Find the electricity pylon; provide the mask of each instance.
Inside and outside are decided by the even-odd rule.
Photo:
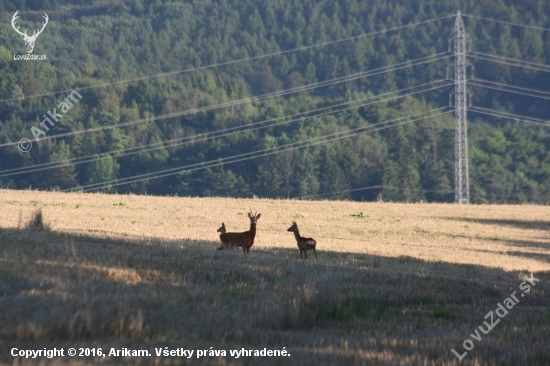
[[[454,92],[455,98],[455,119],[456,123],[455,132],[455,202],[461,204],[469,204],[469,188],[468,165],[467,117],[467,96],[468,92],[466,84],[466,69],[469,64],[466,59],[466,42],[467,36],[464,27],[460,11],[458,11],[455,23],[454,48],[454,64],[455,88]]]

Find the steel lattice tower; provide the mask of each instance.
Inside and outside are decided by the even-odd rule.
[[[459,11],[455,22],[454,51],[455,58],[454,63],[455,89],[455,119],[456,123],[455,138],[455,202],[461,204],[469,204],[468,154],[467,129],[467,100],[466,71],[467,66],[466,53],[466,35],[460,11]]]

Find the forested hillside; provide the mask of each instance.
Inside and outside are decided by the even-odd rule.
[[[453,57],[432,59],[414,66],[399,64],[446,52],[454,31],[453,10],[460,9],[468,14],[550,29],[550,2],[543,0],[512,1],[358,0],[260,0],[120,1],[10,0],[0,3],[0,185],[5,188],[38,189],[100,188],[107,192],[247,197],[296,197],[376,200],[378,191],[359,188],[381,185],[392,187],[383,191],[384,201],[454,201],[454,120],[452,113],[410,122],[449,105],[452,82],[444,82]],[[542,126],[469,112],[470,191],[472,203],[550,203],[550,128]],[[464,20],[473,51],[540,64],[550,65],[550,31],[492,22],[466,16]],[[517,67],[471,57],[476,79],[550,92],[550,66]],[[514,94],[471,85],[473,105],[549,121],[550,98]],[[19,10],[21,30],[38,28],[46,12],[50,22],[35,43],[34,55],[47,54],[47,61],[14,61],[14,54],[26,54],[23,41],[10,24],[14,12]],[[31,131],[73,91],[77,89],[82,98],[36,143]],[[34,143],[30,152],[23,152],[13,143],[27,137]],[[387,69],[334,82],[321,83],[396,64],[393,70]],[[443,19],[369,36],[362,35],[439,18]],[[349,137],[323,143],[315,138],[339,133]],[[400,89],[418,93],[397,98]],[[400,125],[380,130],[388,120]],[[300,144],[311,139],[311,147]],[[421,89],[406,89],[427,84]]]

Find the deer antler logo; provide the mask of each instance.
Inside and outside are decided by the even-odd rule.
[[[26,34],[27,30],[26,28],[24,33],[20,31],[18,25],[16,29],[16,21],[19,17],[18,15],[18,11],[16,11],[12,18],[11,24],[15,31],[20,34],[25,42],[25,47],[28,54],[32,53],[34,48],[35,42],[37,38],[42,32],[45,28],[47,24],[49,19],[46,13],[43,17],[45,21],[41,30],[34,30],[33,36],[29,36]]]

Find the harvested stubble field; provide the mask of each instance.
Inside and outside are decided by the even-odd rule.
[[[408,204],[250,199],[157,197],[128,195],[75,194],[0,190],[0,364],[105,364],[304,365],[382,364],[393,365],[459,365],[451,349],[463,354],[463,340],[470,339],[474,347],[459,364],[467,365],[550,365],[550,208],[543,206],[462,206],[446,204]],[[86,347],[148,349],[153,357],[133,357],[26,359],[9,355],[12,348],[27,349]],[[201,358],[155,357],[155,347],[194,349],[287,349],[291,357],[205,357]],[[256,240],[248,257],[239,250],[216,251],[219,241],[216,230],[224,221],[229,231],[246,231],[249,224],[247,211],[261,212]],[[470,337],[492,311],[515,291],[518,297],[523,275],[531,272],[540,280],[487,335],[479,332],[481,342]],[[308,261],[301,261],[294,237],[286,229],[296,220],[302,235],[317,238],[318,262],[310,251]],[[28,221],[41,208],[45,229],[40,231]]]

